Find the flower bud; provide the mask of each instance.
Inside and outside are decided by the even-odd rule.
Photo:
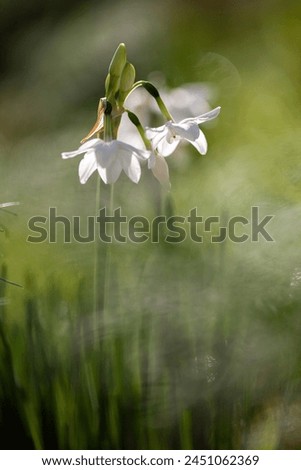
[[[126,62],[126,48],[124,43],[121,43],[116,50],[110,64],[109,68],[109,72],[112,77],[120,77],[125,66]]]
[[[108,76],[106,80],[106,95],[108,99],[114,102],[116,94],[119,90],[120,79],[124,68],[126,63],[126,50],[125,46],[122,42],[116,50],[110,64]]]
[[[121,105],[124,101],[127,95],[131,89],[134,83],[135,79],[135,69],[133,65],[131,63],[127,62],[124,68],[120,79],[119,92],[118,100]]]

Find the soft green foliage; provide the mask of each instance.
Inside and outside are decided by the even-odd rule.
[[[299,31],[300,1],[279,2],[157,1],[86,3],[52,23],[27,23],[26,11],[23,30],[15,40],[0,90],[1,104],[0,159],[2,180],[0,202],[21,201],[14,211],[16,216],[1,211],[0,222],[7,230],[1,236],[2,277],[23,285],[23,289],[0,281],[0,428],[2,443],[6,448],[117,449],[195,448],[230,449],[240,448],[301,449],[301,358],[300,209],[301,187],[300,140],[301,114],[299,57],[301,50]],[[71,217],[94,215],[96,174],[82,187],[76,177],[77,161],[66,163],[60,159],[60,151],[76,147],[93,119],[96,101],[106,93],[98,87],[104,82],[112,50],[123,40],[139,78],[160,69],[171,87],[187,82],[206,81],[213,86],[211,104],[223,106],[219,120],[206,128],[209,147],[207,157],[200,157],[191,146],[179,148],[169,161],[172,185],[171,196],[162,202],[159,185],[145,167],[139,186],[121,178],[115,186],[115,206],[129,216],[140,214],[150,218],[165,212],[186,216],[194,206],[202,216],[219,215],[226,220],[235,215],[249,216],[251,206],[259,206],[261,216],[275,214],[269,228],[275,242],[211,244],[207,233],[203,245],[187,239],[182,245],[117,243],[112,246],[109,309],[95,317],[93,310],[93,244],[62,243],[63,227],[58,227],[59,243],[27,244],[27,220],[34,215],[47,216],[49,207],[57,207],[58,214]],[[101,186],[103,206],[108,205],[108,187]],[[105,265],[105,246],[100,245],[100,262]]]

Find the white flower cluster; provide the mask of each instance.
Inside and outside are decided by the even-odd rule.
[[[200,154],[205,155],[207,151],[207,142],[204,134],[199,126],[205,122],[216,118],[220,111],[219,107],[195,117],[186,118],[176,122],[164,103],[158,91],[150,82],[144,81],[134,82],[135,76],[135,68],[126,60],[126,52],[124,44],[120,44],[115,53],[111,62],[106,82],[106,97],[101,99],[98,111],[97,121],[87,136],[82,140],[82,144],[76,151],[62,152],[62,158],[67,159],[84,153],[84,157],[79,164],[79,178],[81,183],[85,184],[93,172],[97,170],[102,180],[107,184],[115,183],[123,170],[128,177],[135,183],[139,182],[141,174],[140,162],[148,160],[148,167],[164,187],[168,189],[170,185],[168,168],[165,158],[171,155],[176,149],[181,141],[186,141],[192,144]],[[124,105],[129,103],[134,95],[133,91],[144,88],[157,103],[158,107],[166,122],[158,127],[143,127],[137,116]],[[182,96],[182,107],[192,107],[197,97],[201,96],[202,104],[206,103],[203,95],[197,85],[191,85],[174,90],[168,94],[165,91],[165,102],[169,101],[174,96]],[[144,110],[144,117],[146,116],[145,110],[149,109],[148,116],[154,111],[148,100],[140,94],[140,99],[134,105],[135,110]],[[136,127],[136,136],[140,136],[138,142],[137,139],[124,123],[123,117],[126,112],[130,120]],[[179,102],[177,98],[177,106],[179,109]],[[170,105],[170,109],[175,108]]]

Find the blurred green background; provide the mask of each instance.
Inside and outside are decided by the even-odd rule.
[[[1,202],[20,201],[20,205],[0,213],[2,277],[21,284],[23,288],[0,283],[0,417],[1,447],[8,449],[301,449],[301,294],[301,215],[300,110],[301,5],[297,0],[180,0],[76,1],[0,0],[0,150]],[[260,215],[275,215],[268,229],[275,241],[212,244],[207,236],[201,245],[187,240],[182,244],[112,245],[109,296],[107,312],[93,310],[93,286],[94,244],[63,243],[62,235],[56,243],[28,244],[28,218],[48,214],[49,207],[56,207],[60,215],[94,216],[96,174],[83,186],[77,176],[78,159],[62,161],[60,152],[76,149],[93,124],[99,98],[104,95],[104,81],[113,52],[121,41],[126,43],[129,60],[135,65],[138,79],[145,79],[153,72],[162,72],[169,88],[192,82],[208,83],[211,88],[210,106],[222,106],[221,116],[205,130],[209,146],[207,157],[200,157],[191,146],[181,146],[170,159],[172,211],[185,217],[194,206],[202,216],[219,215],[225,220],[235,215],[250,216],[251,206],[259,206]],[[124,213],[154,218],[160,211],[160,187],[145,167],[141,181],[137,187],[124,176],[115,185],[115,207],[121,206]],[[104,282],[106,247],[100,244],[100,284]],[[101,186],[103,206],[108,203],[108,187]]]

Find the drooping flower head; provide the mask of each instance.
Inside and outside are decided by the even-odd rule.
[[[181,140],[187,141],[193,145],[201,155],[205,155],[207,152],[207,142],[204,134],[199,127],[200,124],[213,119],[217,117],[220,112],[220,106],[210,111],[194,118],[187,118],[177,123],[170,120],[162,126],[155,128],[146,127],[146,135],[149,140],[151,140],[153,148],[162,156],[166,157],[172,154],[179,144]]]
[[[62,153],[62,159],[72,158],[83,153],[85,154],[79,165],[79,178],[81,183],[85,184],[93,172],[97,170],[102,180],[107,184],[115,183],[123,170],[130,179],[135,183],[139,182],[141,174],[140,161],[144,161],[150,158],[152,152],[138,149],[128,144],[118,140],[114,140],[107,142],[97,138],[88,141],[79,147],[78,150]]]

